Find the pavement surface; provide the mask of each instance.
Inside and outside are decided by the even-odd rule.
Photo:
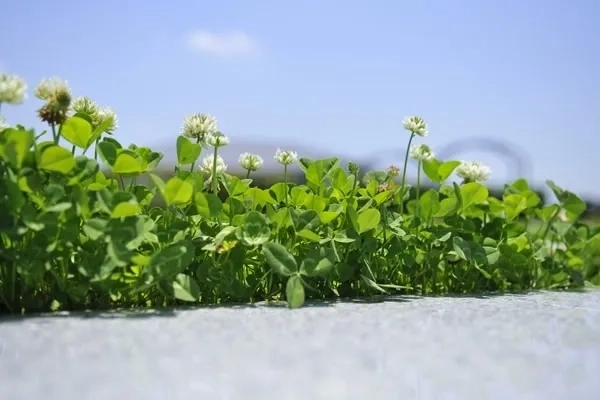
[[[583,400],[600,399],[600,292],[576,293],[546,293],[482,298],[411,298],[375,303],[342,303],[315,305],[296,310],[266,305],[138,313],[73,314],[0,319],[0,399],[7,400],[186,399],[210,400],[227,399],[301,399],[305,400],[332,399],[450,399],[471,400],[499,399]]]

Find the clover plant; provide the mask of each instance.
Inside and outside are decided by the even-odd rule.
[[[99,106],[87,97],[72,98],[67,82],[58,78],[44,79],[34,92],[43,103],[37,114],[48,126],[48,132],[37,133],[21,125],[0,124],[0,311],[15,313],[50,310],[131,307],[161,307],[189,303],[207,304],[285,299],[291,308],[301,307],[307,299],[343,298],[381,294],[436,294],[522,291],[532,289],[569,289],[600,283],[599,264],[600,232],[579,220],[587,205],[575,194],[550,181],[546,182],[557,198],[556,204],[544,204],[523,178],[505,185],[502,198],[492,197],[485,183],[492,171],[482,163],[437,159],[430,146],[411,143],[426,136],[429,128],[422,117],[407,117],[402,124],[409,136],[399,133],[398,139],[408,141],[402,169],[393,165],[385,171],[371,171],[361,179],[359,164],[343,165],[337,157],[313,160],[279,148],[273,157],[281,164],[284,179],[263,190],[253,184],[252,176],[264,163],[258,155],[243,153],[238,161],[247,172],[244,177],[231,175],[218,151],[230,141],[218,128],[216,118],[207,114],[192,114],[185,117],[181,134],[176,138],[177,162],[171,177],[165,180],[156,173],[163,153],[119,141],[116,112]],[[15,75],[0,74],[0,108],[22,103],[26,97],[26,83]],[[288,182],[288,166],[298,163],[306,178],[302,185]],[[416,160],[418,169],[416,189],[405,182],[409,158]],[[435,189],[421,190],[421,181],[426,177],[435,184]]]

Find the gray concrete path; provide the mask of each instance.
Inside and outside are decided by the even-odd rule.
[[[270,306],[216,308],[141,314],[64,315],[0,320],[0,400],[186,399],[207,400],[229,399],[378,400],[438,399],[483,400],[488,399],[585,400],[600,399],[600,292],[584,293],[552,293],[484,298],[431,298],[375,303],[343,303],[292,310]]]

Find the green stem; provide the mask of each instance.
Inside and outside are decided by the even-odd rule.
[[[286,163],[284,166],[284,184],[286,191],[286,195],[285,204],[287,208],[289,205],[288,197],[289,195],[287,176],[287,170],[288,166]]]
[[[58,144],[58,138],[55,125],[56,124],[52,123],[50,125],[52,133],[54,143],[57,144]]]
[[[418,164],[417,177],[416,196],[416,214],[418,217],[419,213],[419,209],[420,189],[421,169],[421,162],[419,159]]]
[[[543,229],[541,228],[544,227],[543,235],[540,238],[545,239],[552,225],[558,216],[560,212],[562,204],[559,204],[559,208],[553,214],[545,226],[545,228],[543,224],[536,233],[536,236],[539,236],[539,232]]]
[[[212,175],[212,180],[211,182],[212,186],[212,190],[215,195],[217,195],[218,188],[217,171],[217,162],[218,148],[216,145],[214,148],[213,162]]]
[[[406,172],[411,143],[414,137],[414,133],[411,133],[411,135],[408,144],[405,156],[402,179],[401,188],[400,212],[401,216],[403,213],[404,207],[405,182],[406,184]]]
[[[136,181],[137,176],[133,176],[131,179],[130,184],[128,190],[129,192],[133,192],[133,189],[137,181],[137,179]]]
[[[97,140],[96,138],[94,149],[94,160],[97,161],[97,157],[98,155],[97,150],[100,139],[99,137]]]
[[[57,135],[57,139],[56,143],[58,144],[59,141],[62,134],[62,123],[59,127]]]

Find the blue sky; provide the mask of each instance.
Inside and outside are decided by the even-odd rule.
[[[342,1],[338,0],[272,1],[184,1],[154,2],[135,0],[76,1],[72,0],[26,0],[2,2],[3,39],[0,43],[0,71],[21,74],[30,84],[29,100],[21,106],[2,108],[8,122],[38,126],[34,112],[42,103],[33,97],[33,88],[42,77],[59,76],[67,79],[75,95],[85,95],[116,110],[121,124],[116,136],[124,144],[134,143],[171,150],[185,114],[205,111],[218,117],[220,129],[231,137],[233,149],[238,152],[262,142],[274,150],[278,145],[372,161],[383,167],[391,163],[400,164],[408,137],[401,124],[404,115],[418,114],[428,121],[431,134],[417,143],[426,143],[439,152],[452,142],[482,138],[499,140],[527,155],[532,168],[525,171],[526,177],[541,185],[548,178],[587,197],[600,199],[597,168],[600,155],[600,1],[516,0]],[[515,178],[510,161],[489,151],[466,148],[452,158],[481,160],[492,167],[494,184]]]

